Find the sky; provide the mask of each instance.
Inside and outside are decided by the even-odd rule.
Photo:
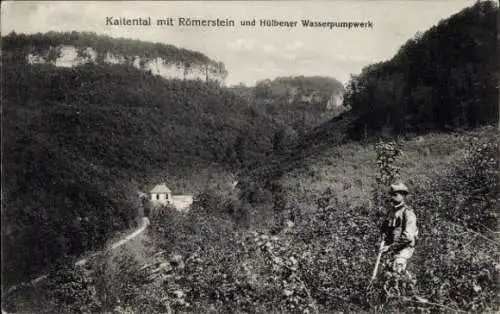
[[[229,85],[241,83],[253,86],[256,81],[281,76],[326,76],[335,78],[345,84],[352,74],[359,74],[363,67],[373,63],[390,59],[404,43],[418,32],[424,32],[440,21],[474,4],[476,0],[446,0],[404,1],[400,0],[382,1],[365,0],[339,1],[149,1],[67,1],[2,1],[1,20],[1,31],[3,36],[12,31],[19,33],[32,33],[54,31],[89,31],[116,37],[122,37],[169,44],[182,48],[201,52],[214,60],[223,62],[230,73],[225,81]],[[174,18],[174,26],[120,26],[106,25],[106,17],[121,18],[151,17],[154,25],[157,19]],[[178,17],[198,19],[233,19],[236,27],[184,27],[177,25]],[[305,19],[330,22],[372,22],[373,28],[304,28],[300,21]],[[260,27],[240,26],[240,20],[253,20],[272,19],[283,21],[298,21],[297,27]]]

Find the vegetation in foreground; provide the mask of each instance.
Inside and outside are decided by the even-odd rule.
[[[286,181],[298,183],[284,188],[286,203],[278,215],[274,209],[274,200],[261,198],[261,211],[247,215],[245,221],[237,221],[230,216],[240,210],[239,203],[228,189],[227,194],[199,195],[192,211],[187,216],[167,209],[155,213],[149,234],[120,251],[95,261],[91,272],[84,274],[79,269],[59,270],[46,285],[42,290],[51,292],[47,297],[52,303],[43,302],[45,308],[36,308],[37,312],[61,311],[83,313],[93,310],[110,313],[164,312],[215,313],[227,312],[244,313],[291,313],[366,312],[370,311],[387,312],[438,313],[457,312],[494,313],[500,309],[497,284],[500,273],[498,261],[498,142],[496,129],[487,127],[477,131],[452,135],[435,134],[423,138],[397,142],[403,155],[382,162],[399,171],[411,188],[410,204],[416,211],[421,234],[415,255],[410,262],[410,270],[417,280],[416,294],[423,299],[415,299],[403,292],[393,293],[367,289],[377,250],[379,220],[383,211],[373,197],[384,189],[376,183],[381,174],[374,148],[348,144],[341,151],[344,156],[324,156],[317,160],[316,171],[297,173]],[[309,186],[308,182],[316,182],[314,198],[306,198],[312,191],[293,188]],[[340,185],[335,179],[344,175],[347,168],[352,179]],[[329,176],[318,177],[320,170]],[[78,300],[73,294],[83,294]],[[354,167],[345,167],[346,161]],[[357,180],[367,176],[368,181]]]

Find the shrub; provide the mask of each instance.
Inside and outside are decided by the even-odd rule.
[[[92,279],[86,274],[83,268],[73,265],[67,261],[63,261],[57,265],[55,269],[49,274],[47,281],[44,285],[46,290],[46,298],[47,302],[44,313],[90,313],[94,312],[98,309],[99,305]]]

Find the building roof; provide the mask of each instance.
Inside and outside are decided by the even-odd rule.
[[[149,192],[152,193],[171,193],[171,190],[167,187],[165,183],[157,185]]]

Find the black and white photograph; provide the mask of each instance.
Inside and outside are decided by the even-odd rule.
[[[404,0],[157,1],[8,1],[1,2],[1,283],[1,314],[39,314],[266,313],[340,314],[351,313],[500,313],[499,72],[499,1],[471,0]]]

